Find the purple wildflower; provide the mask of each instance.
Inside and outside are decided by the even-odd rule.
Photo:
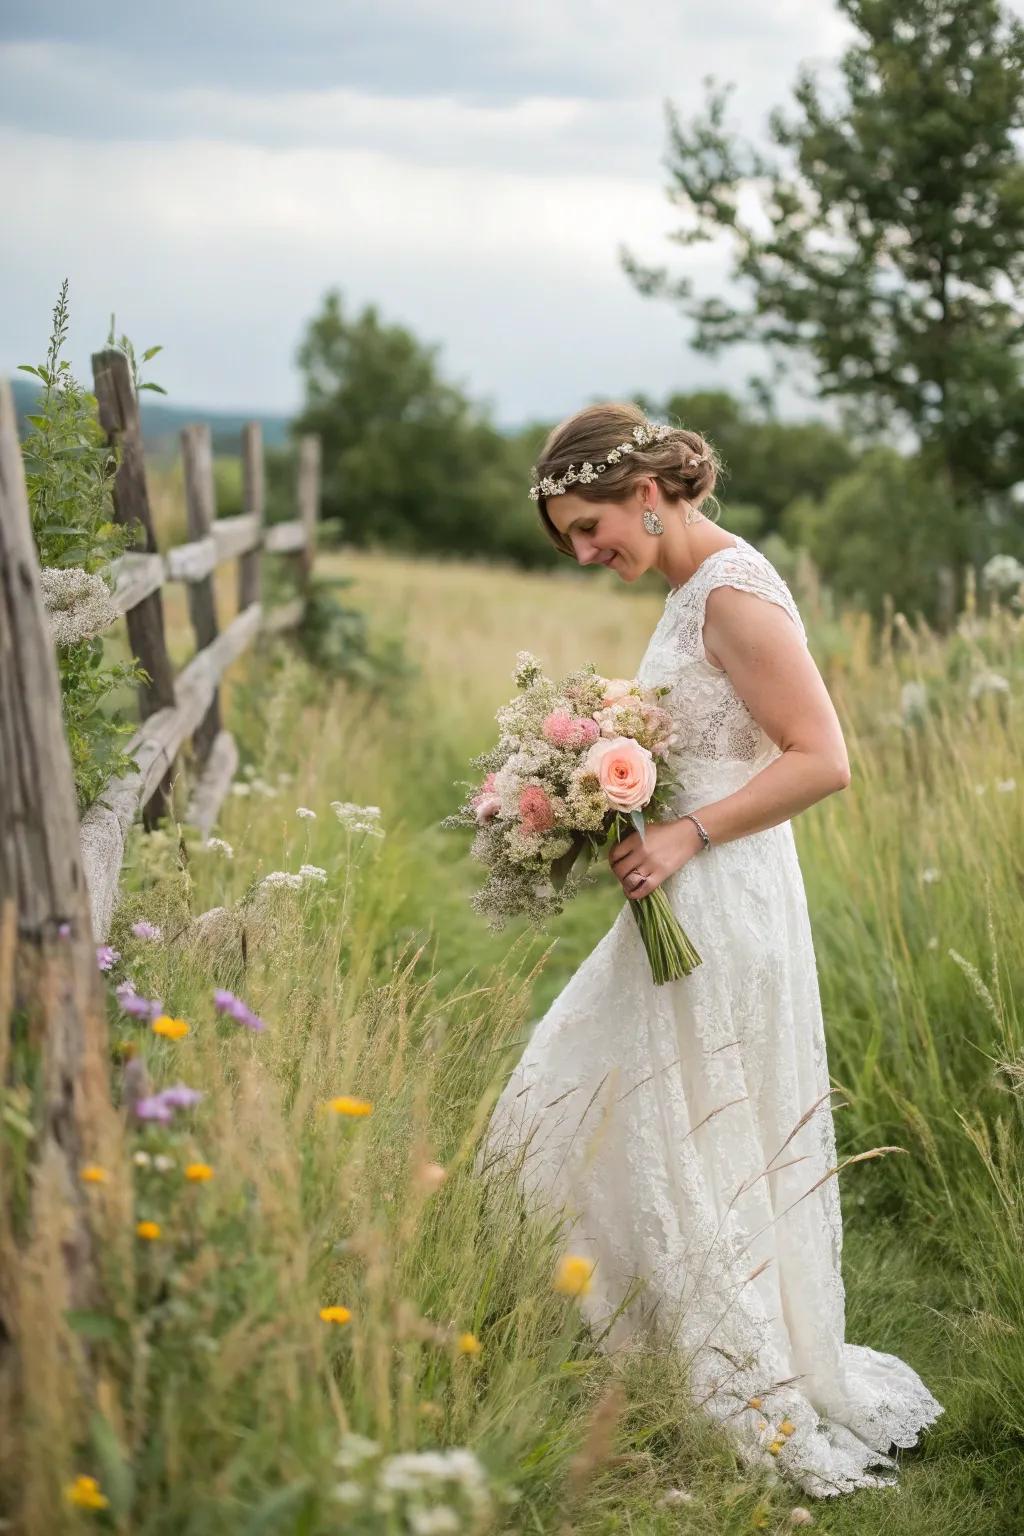
[[[170,1123],[173,1113],[173,1107],[166,1102],[161,1095],[157,1094],[141,1098],[135,1103],[135,1112],[137,1119],[165,1124]]]
[[[242,1000],[226,989],[216,989],[214,993],[214,1005],[218,1012],[224,1013],[253,1032],[260,1032],[266,1029],[266,1022],[252,1011]]]
[[[62,939],[70,938],[71,934],[71,924],[68,922],[63,922],[58,925],[57,932],[57,936]]]
[[[161,1090],[157,1097],[171,1109],[186,1109],[194,1107],[203,1097],[202,1091],[194,1089],[182,1083]]]
[[[109,945],[101,945],[96,947],[96,959],[99,969],[105,972],[109,971],[121,957],[119,952]]]
[[[140,920],[132,925],[132,933],[139,939],[156,941],[162,939],[162,928],[145,920]]]

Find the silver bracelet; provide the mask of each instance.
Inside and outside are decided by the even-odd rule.
[[[705,828],[697,817],[692,813],[683,813],[682,819],[687,819],[691,820],[697,829],[703,845],[703,850],[709,848],[711,840]]]

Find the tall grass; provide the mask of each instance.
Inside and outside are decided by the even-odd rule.
[[[296,660],[256,661],[231,698],[246,771],[217,828],[234,857],[169,832],[135,840],[113,938],[124,977],[191,1027],[177,1042],[112,1009],[118,1093],[137,1092],[141,1061],[155,1087],[183,1080],[205,1096],[171,1123],[131,1131],[132,1163],[105,1172],[134,1186],[135,1219],[158,1224],[159,1238],[137,1238],[134,1273],[108,1276],[109,1310],[84,1321],[104,1405],[86,1436],[54,1450],[54,1477],[95,1474],[110,1507],[66,1518],[140,1534],[443,1530],[443,1515],[412,1524],[395,1452],[470,1447],[486,1473],[483,1493],[468,1463],[424,1498],[453,1512],[457,1529],[727,1533],[786,1529],[792,1507],[813,1502],[745,1470],[689,1399],[679,1363],[655,1350],[612,1360],[595,1348],[571,1300],[551,1284],[564,1241],[557,1225],[524,1220],[510,1191],[483,1194],[472,1168],[478,1134],[531,1025],[616,913],[611,877],[544,934],[487,932],[466,903],[478,875],[457,835],[437,830],[510,688],[515,650],[526,644],[557,674],[588,658],[619,676],[635,665],[660,607],[656,597],[547,577],[348,553],[342,561],[379,630],[403,634],[420,677],[399,696],[374,698],[318,679]],[[849,1337],[909,1357],[948,1409],[920,1448],[904,1454],[901,1487],[814,1505],[814,1521],[832,1532],[989,1534],[1017,1529],[1024,1376],[1022,1250],[1021,966],[1022,787],[1013,789],[1023,651],[1019,620],[971,616],[950,641],[896,623],[876,658],[858,625],[834,628],[819,653],[849,734],[854,784],[797,819],[796,828],[814,930],[833,1074],[846,1105],[836,1113],[841,1155],[896,1142],[908,1155],[857,1164],[842,1174]],[[331,800],[378,804],[385,836],[352,833],[333,814]],[[237,992],[269,1025],[255,1034],[214,1009],[215,986]],[[299,890],[258,886],[269,871],[321,867]],[[1008,679],[1010,691],[970,696],[971,679],[988,669]],[[928,690],[919,719],[900,706],[906,681]],[[367,1101],[373,1111],[355,1116],[326,1107],[341,1095]],[[143,917],[163,929],[159,943],[135,938],[130,925]],[[355,1431],[381,1448],[362,1461]],[[184,1176],[190,1163],[214,1170],[203,1182]]]

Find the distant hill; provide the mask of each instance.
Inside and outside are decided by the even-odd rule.
[[[242,427],[246,421],[255,420],[261,422],[264,445],[268,447],[283,447],[289,443],[288,416],[215,411],[171,405],[149,392],[142,392],[141,415],[144,447],[155,456],[178,450],[180,429],[187,424],[204,421],[210,427],[214,452],[218,454],[238,453]],[[13,373],[11,380],[20,436],[24,436],[26,427],[25,416],[36,408],[39,387],[28,375]]]

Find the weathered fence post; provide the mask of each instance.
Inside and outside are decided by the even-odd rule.
[[[84,1347],[68,1325],[67,1310],[97,1308],[97,1266],[111,1261],[130,1275],[130,1193],[122,1176],[121,1124],[109,1098],[107,1025],[80,856],[76,798],[63,725],[55,652],[42,601],[11,390],[0,379],[0,1087],[38,1106],[34,1140],[26,1141],[22,1157],[0,1159],[0,1422],[5,1426],[4,1467],[16,1466],[18,1507],[12,1510],[12,1527],[34,1536],[63,1528],[60,1491],[92,1390]],[[89,1162],[109,1171],[108,1183],[84,1184],[80,1170]],[[24,1159],[31,1169],[28,1192],[20,1184],[16,1165]],[[32,1428],[22,1439],[18,1425]]]
[[[244,424],[242,439],[243,511],[255,515],[258,526],[262,529],[265,513],[265,482],[261,424],[255,421]],[[240,612],[261,598],[261,548],[259,544],[239,558],[238,571],[237,601]]]
[[[301,562],[302,584],[304,595],[309,593],[316,551],[317,524],[319,513],[320,486],[321,446],[319,435],[306,433],[299,440],[298,475],[297,496],[299,517],[303,527],[305,538],[300,558]]]
[[[211,563],[208,573],[189,582],[188,601],[198,652],[210,644],[219,634],[214,586],[215,556],[212,546],[215,503],[211,434],[208,424],[198,423],[184,427],[181,433],[187,518],[190,537],[194,541],[211,540]],[[220,694],[217,687],[210,705],[193,738],[198,770],[204,766],[221,727]]]
[[[156,554],[157,546],[146,481],[138,401],[125,354],[116,349],[108,349],[92,355],[92,367],[100,420],[110,442],[119,444],[122,455],[113,489],[116,521],[126,526],[139,525],[143,537],[134,547],[138,553]],[[148,675],[140,690],[140,709],[143,719],[161,708],[175,705],[174,676],[166,644],[162,595],[158,589],[147,596],[126,614],[131,649]],[[152,825],[168,808],[173,763],[144,812],[145,824]]]

